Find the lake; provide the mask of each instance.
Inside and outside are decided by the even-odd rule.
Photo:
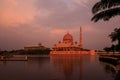
[[[60,56],[55,55],[53,56],[48,57],[34,58],[29,58],[28,61],[1,61],[0,64],[0,80],[115,80],[116,74],[115,70],[109,65],[103,62],[100,62],[98,57],[97,55],[93,56],[87,55],[58,55]]]

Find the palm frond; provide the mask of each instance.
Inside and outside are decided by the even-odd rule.
[[[108,4],[108,8],[110,8],[114,6],[119,6],[120,4],[120,0],[109,0]]]
[[[102,10],[113,7],[119,6],[120,4],[120,0],[101,0],[101,1],[96,3],[93,7],[92,9],[92,13],[95,14]]]
[[[110,18],[115,16],[120,15],[120,7],[115,7],[117,8],[113,8],[103,11],[102,11],[96,14],[95,15],[91,20],[92,21],[96,22],[101,19],[103,19],[105,21],[109,20]]]
[[[101,10],[101,2],[97,2],[93,7],[92,10],[93,15],[94,14],[100,10]]]

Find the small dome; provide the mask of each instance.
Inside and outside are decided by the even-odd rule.
[[[63,42],[73,42],[73,38],[71,34],[68,33],[64,35],[66,36],[63,37]]]

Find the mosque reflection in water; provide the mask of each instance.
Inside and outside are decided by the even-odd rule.
[[[80,56],[76,55],[68,55],[70,56],[66,55],[53,55],[55,56],[51,56],[50,59],[51,61],[58,70],[59,68],[59,71],[63,72],[65,76],[65,80],[75,80],[73,79],[78,80],[120,80],[120,71],[114,68],[112,68],[110,64],[97,61],[101,64],[95,64],[98,62],[96,62],[98,58],[94,57],[96,56],[92,56],[78,55]],[[101,71],[101,67],[104,71],[104,72]],[[120,66],[116,66],[119,67],[120,69]],[[100,67],[97,67],[98,66]],[[89,70],[90,69],[92,70]]]
[[[42,57],[43,58],[29,58],[29,60],[27,61],[8,61],[0,62],[0,79],[3,80],[37,80],[120,80],[120,71],[118,70],[120,67],[120,65],[116,66],[114,66],[110,64],[102,62],[99,61],[98,56],[82,55],[55,55],[46,58]]]
[[[91,56],[87,55],[88,56],[76,55],[53,55],[55,56],[50,56],[50,60],[52,64],[53,63],[56,68],[61,72],[63,72],[64,76],[65,76],[65,80],[75,80],[73,79],[80,80],[85,80],[84,77],[85,79],[84,75],[86,75],[82,73],[84,73],[84,69],[85,69],[89,66],[85,67],[85,65],[90,65],[87,63],[94,63],[95,59],[95,56]],[[93,76],[95,75],[91,75],[89,76]],[[95,78],[94,76],[93,79]]]

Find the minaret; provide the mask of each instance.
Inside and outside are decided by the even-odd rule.
[[[80,47],[82,50],[82,28],[80,26]]]

